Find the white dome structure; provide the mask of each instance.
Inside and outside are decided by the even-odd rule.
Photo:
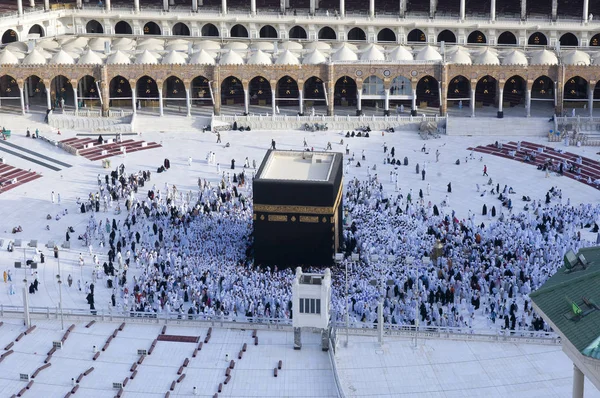
[[[502,61],[502,65],[528,65],[528,61],[524,53],[520,51],[516,50],[512,50],[506,54],[505,55]]]
[[[203,49],[199,51],[194,53],[193,53],[191,57],[190,56],[189,64],[206,65],[215,65],[215,59],[208,52]]]
[[[477,65],[500,65],[500,62],[498,56],[492,51],[490,49],[486,49],[477,55],[474,60],[473,63]]]
[[[410,50],[405,47],[401,46],[396,46],[388,55],[388,60],[391,61],[413,61],[414,59],[412,54]]]
[[[62,65],[75,64],[75,62],[74,58],[65,51],[61,49],[59,52],[54,55],[50,61],[50,64],[57,64]]]
[[[237,50],[246,50],[248,47],[249,46],[245,43],[241,42],[229,42],[223,46],[224,49]]]
[[[282,53],[281,53],[277,59],[276,58],[275,64],[282,65],[296,65],[300,64],[299,58],[290,51],[291,50],[287,50]]]
[[[151,54],[149,50],[145,50],[145,51],[137,56],[135,60],[135,64],[158,64],[158,59],[152,54]]]
[[[353,50],[348,47],[350,46],[343,45],[335,52],[331,56],[333,61],[338,62],[350,62],[358,60],[358,56],[356,54]]]
[[[104,51],[105,45],[106,42],[111,43],[111,39],[109,38],[92,38],[88,43],[89,48],[95,51]]]
[[[108,64],[131,64],[131,61],[129,57],[121,51],[117,49],[117,51],[109,56],[106,62]]]
[[[0,54],[0,65],[14,65],[19,63],[19,60],[17,56],[13,53],[7,49],[4,49]]]
[[[586,65],[586,66],[591,64],[590,55],[582,51],[574,50],[575,51],[570,51],[563,54],[561,58],[563,64],[570,65]]]
[[[229,50],[228,52],[222,55],[220,60],[219,63],[221,65],[243,65],[244,61],[242,57],[236,52],[232,50]]]
[[[82,54],[77,63],[80,65],[84,65],[86,64],[90,65],[103,64],[103,61],[101,57],[95,52],[89,49],[84,53]]]
[[[128,38],[120,38],[113,41],[111,47],[112,49],[116,50],[129,51],[133,50],[136,46],[136,44],[135,40]],[[104,50],[103,46],[100,50]]]
[[[191,42],[184,40],[175,40],[170,42],[163,48],[167,51],[176,51],[187,52],[190,46]]]
[[[374,45],[371,45],[366,48],[364,52],[361,53],[360,58],[361,61],[383,61],[385,60],[385,56],[383,52],[378,48]]]
[[[46,64],[46,58],[36,49],[35,48],[32,52],[23,59],[22,64],[27,65],[37,65]]]
[[[558,59],[554,52],[545,49],[543,50],[537,51],[532,55],[530,63],[532,65],[554,65],[558,64]]]
[[[327,61],[327,59],[324,54],[319,51],[318,49],[314,49],[313,51],[305,55],[302,62],[304,64],[311,64],[309,65],[319,64],[323,63]]]
[[[247,63],[247,64],[254,65],[268,65],[272,64],[272,61],[270,56],[261,50],[257,50],[248,58]]]
[[[162,58],[161,63],[164,64],[187,64],[187,62],[185,56],[181,53],[177,51],[172,50]]]
[[[439,61],[443,60],[441,55],[436,49],[431,46],[427,46],[417,52],[415,59],[421,61]]]
[[[329,50],[331,49],[331,45],[325,42],[319,41],[315,41],[317,42],[310,42],[305,45],[304,48],[308,50],[315,50],[313,49],[322,50]]]
[[[139,43],[136,47],[136,50],[141,51],[163,51],[164,49],[164,45],[165,44],[152,41],[148,42]]]
[[[202,40],[204,41],[196,42],[193,47],[194,49],[215,50],[220,50],[222,46],[218,43],[214,41],[208,40]]]
[[[461,47],[456,47],[447,52],[447,61],[451,63],[465,65],[471,65],[473,62],[469,52],[465,49]]]
[[[271,51],[275,50],[274,49],[274,44],[271,42],[256,42],[251,45],[250,48],[254,50]]]
[[[286,41],[277,46],[282,49],[294,51],[301,51],[303,48],[302,44],[292,41]]]

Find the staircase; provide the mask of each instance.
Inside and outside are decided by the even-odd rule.
[[[151,116],[137,114],[134,126],[134,131],[138,133],[157,132],[189,132],[201,130],[203,126],[211,124],[211,117],[193,117],[171,116]]]
[[[500,119],[492,117],[478,117],[472,118],[458,118],[448,117],[446,133],[450,136],[467,136],[471,135],[476,136],[535,136],[546,137],[550,129],[554,129],[554,124],[548,122],[548,118],[515,118],[509,117]]]
[[[133,115],[120,117],[83,116],[64,114],[50,114],[48,120],[48,124],[53,127],[74,130],[78,130],[91,131],[95,133],[101,133],[108,132],[115,133],[119,132],[124,133],[129,133],[133,131],[133,121],[135,117]]]

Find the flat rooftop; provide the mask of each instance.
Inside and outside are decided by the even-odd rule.
[[[327,181],[330,175],[335,154],[323,152],[295,151],[271,151],[265,167],[260,177],[264,179],[279,180],[318,181]]]

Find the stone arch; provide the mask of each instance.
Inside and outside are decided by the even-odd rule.
[[[580,76],[574,76],[566,80],[564,85],[563,98],[566,100],[583,100],[588,98],[588,81]]]
[[[16,80],[13,76],[8,75],[0,76],[0,97],[2,100],[0,103],[0,108],[9,112],[21,112],[20,93],[19,86]]]
[[[407,37],[407,41],[410,42],[426,42],[426,36],[425,34],[422,30],[418,29],[414,29],[409,32],[409,33]]]
[[[215,25],[211,23],[207,23],[202,27],[201,32],[201,36],[204,37],[218,37],[219,35],[219,31],[218,29]]]
[[[517,43],[517,39],[513,32],[508,31],[504,31],[506,32],[501,33],[497,40],[497,44],[500,45],[516,45]]]
[[[173,26],[172,31],[172,35],[177,36],[189,36],[191,35],[190,28],[185,23],[179,22]]]
[[[307,33],[305,29],[303,27],[299,26],[295,26],[290,29],[289,34],[289,38],[292,39],[307,39]]]
[[[443,41],[446,43],[456,43],[456,36],[451,30],[445,29],[440,32],[437,37],[437,41],[438,43]]]
[[[575,47],[579,45],[579,39],[572,33],[571,32],[567,32],[560,37],[559,41],[561,46],[565,47],[566,46],[570,46]]]
[[[303,88],[304,96],[304,108],[306,113],[311,113],[311,107],[315,110],[322,108],[325,104],[325,87],[322,79],[316,76],[312,76],[304,82]]]
[[[158,85],[155,79],[149,76],[145,75],[136,80],[136,95],[137,99],[153,100],[157,100],[159,96],[158,91]]]
[[[347,36],[347,40],[352,41],[366,41],[366,33],[362,29],[358,27],[354,27],[348,32]]]
[[[546,35],[540,32],[535,32],[529,36],[528,43],[530,45],[539,45],[544,46],[548,44]]]
[[[393,78],[391,82],[390,91],[390,95],[396,96],[397,95],[405,95],[412,96],[412,84],[409,78],[400,75]]]
[[[39,76],[35,75],[31,75],[24,79],[24,95],[28,96],[30,106],[41,105],[46,109],[47,107],[46,91],[47,89],[43,81]]]
[[[133,99],[132,96],[132,89],[129,80],[123,76],[117,75],[110,80],[109,87],[109,106],[117,108],[122,107],[131,107]]]
[[[599,33],[595,35],[590,39],[589,45],[592,46],[600,46],[600,33]]]
[[[7,29],[2,36],[2,41],[1,39],[2,44],[5,44],[14,42],[18,40],[18,35],[16,31],[12,29]]]
[[[554,83],[552,79],[546,75],[542,75],[534,80],[531,89],[531,95],[532,99],[543,99],[550,100],[554,101]]]
[[[259,37],[262,38],[277,38],[278,36],[277,31],[273,26],[269,25],[265,25],[260,29],[259,33]]]
[[[191,82],[190,99],[192,107],[199,107],[204,105],[208,105],[212,106],[213,104],[211,93],[210,82],[208,78],[204,76],[196,76]]]
[[[421,103],[427,103],[427,107],[432,107],[436,108],[440,106],[439,97],[439,87],[437,79],[429,75],[423,77],[418,81],[416,89],[417,99],[417,104],[419,107]]]
[[[318,40],[336,40],[337,36],[334,30],[330,27],[328,26],[324,26],[326,27],[321,28],[318,33]]]
[[[357,86],[356,81],[352,78],[348,76],[341,76],[336,82],[334,86],[334,105],[341,106],[347,106],[352,107],[356,106],[357,96]]]
[[[52,104],[54,108],[60,108],[63,99],[65,105],[74,105],[74,96],[73,87],[70,79],[63,75],[57,75],[51,80],[50,87],[51,98]]]
[[[478,30],[474,30],[476,31],[471,32],[468,37],[467,39],[467,43],[474,44],[483,44],[487,43],[487,40],[485,34]]]
[[[278,80],[276,86],[276,104],[281,107],[298,107],[299,101],[299,89],[297,81],[293,78],[286,75]]]
[[[476,84],[475,97],[475,101],[483,106],[495,106],[496,100],[497,80],[491,76],[487,75],[480,78]]]
[[[44,28],[40,25],[39,24],[35,24],[29,29],[28,34],[29,35],[34,35],[36,34],[40,36],[38,37],[43,37],[45,36],[45,32]]]
[[[120,34],[129,35],[133,34],[133,31],[131,26],[128,22],[124,21],[119,21],[115,26],[115,34]]]
[[[90,75],[85,75],[79,79],[77,84],[78,98],[79,102],[84,104],[88,108],[98,107],[101,105],[99,99],[100,98],[98,88],[99,88],[94,77]]]
[[[244,89],[242,83],[240,79],[234,76],[229,76],[222,80],[221,87],[221,105],[229,105],[244,104]]]
[[[392,30],[388,28],[384,28],[379,31],[377,37],[377,42],[396,42],[397,38],[396,34]]]
[[[86,33],[91,34],[100,34],[104,33],[104,30],[102,25],[99,21],[95,20],[91,20],[87,22],[86,27]]]
[[[186,88],[183,80],[176,76],[173,75],[166,78],[162,85],[163,101],[164,110],[171,110],[180,113],[187,113],[187,107]]]
[[[363,81],[362,90],[362,95],[374,95],[381,96],[385,95],[385,88],[383,80],[379,77],[374,75],[370,75]]]
[[[250,80],[248,87],[249,96],[250,100],[250,105],[267,106],[272,106],[272,91],[270,81],[266,78],[262,76],[257,76]]]
[[[527,88],[526,80],[522,77],[518,75],[514,75],[507,79],[504,84],[503,91],[503,102],[508,104],[509,107],[525,107],[525,95]]]
[[[144,25],[143,32],[144,35],[161,35],[162,31],[159,25],[153,21],[149,21]]]
[[[248,30],[244,26],[240,24],[236,24],[231,28],[230,33],[230,37],[235,38],[247,38],[249,37]]]
[[[471,85],[469,79],[461,75],[459,75],[449,80],[448,87],[447,96],[448,100],[453,99],[458,101],[463,100],[468,100],[470,97]]]

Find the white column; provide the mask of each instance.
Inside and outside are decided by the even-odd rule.
[[[583,5],[583,20],[584,22],[588,22],[588,18],[589,14],[588,15],[589,9],[589,0],[584,0]]]
[[[274,116],[276,113],[276,90],[271,90],[272,96],[272,112]]]
[[[169,11],[169,0],[163,0],[163,10],[165,11]]]
[[[30,7],[33,8],[35,7],[35,0],[30,0],[29,3]]]
[[[23,7],[22,0],[17,0],[18,10],[18,15],[23,15]]]
[[[584,396],[584,375],[578,367],[574,364],[573,369],[573,384],[572,397],[575,398],[583,398]]]
[[[503,93],[504,89],[503,87],[499,87],[499,95],[498,112],[498,116],[499,118],[503,117]]]
[[[496,0],[491,0],[490,16],[490,20],[493,21],[495,21],[496,17]]]
[[[197,12],[198,10],[198,0],[192,0],[192,10],[193,12]],[[139,3],[139,0],[135,0],[138,1]]]
[[[594,89],[592,86],[592,84],[588,84],[588,100],[589,116],[591,117],[593,116],[593,112],[594,102],[593,103],[594,97]]]
[[[403,17],[405,16],[407,0],[400,0],[400,16]]]
[[[557,18],[557,14],[558,2],[557,0],[552,0],[552,6],[551,11],[552,15],[552,19],[554,22]]]
[[[24,91],[22,87],[19,87],[20,101],[22,110],[22,114],[25,115],[25,106],[24,95]]]
[[[223,15],[227,14],[227,2],[226,0],[222,0],[222,11],[221,11]]]
[[[132,89],[132,105],[133,113],[136,114],[137,112],[137,106],[136,101],[137,103],[136,92],[136,87],[134,84],[134,86]]]
[[[375,0],[369,0],[369,16],[373,18],[375,13]]]
[[[164,115],[164,111],[163,98],[162,88],[159,88],[158,92],[159,98],[159,115],[162,116]]]
[[[475,88],[474,90],[471,86],[470,95],[470,103],[471,113],[471,117],[475,117]]]
[[[460,0],[460,7],[459,11],[460,15],[460,20],[464,20],[465,18],[465,9],[466,5],[465,4],[465,0]]]
[[[384,110],[387,116],[389,109],[389,108],[390,90],[391,89],[385,89],[384,109]]]
[[[416,115],[417,105],[416,103],[417,99],[416,88],[412,90],[412,98],[411,111],[412,115]]]
[[[251,13],[252,15],[256,15],[256,0],[251,0],[250,5],[251,9]]]
[[[434,18],[435,17],[436,7],[436,0],[430,0],[430,7],[429,16],[430,18]]]
[[[50,88],[51,87],[46,87],[47,105],[47,109],[52,109],[51,97]]]
[[[82,0],[77,0],[76,5],[77,8],[80,9],[82,8]]]
[[[46,11],[50,9],[50,1],[48,0],[44,0],[44,8]]]
[[[316,0],[310,0],[310,7],[309,11],[311,15],[314,15],[316,11]]]
[[[79,109],[78,100],[78,96],[77,87],[73,87],[74,99],[74,104],[76,113]]]
[[[358,89],[357,92],[357,111],[362,111],[362,89]]]
[[[29,106],[29,88],[27,82],[27,80],[25,80],[24,85],[24,95],[25,107],[28,108]]]
[[[521,20],[525,20],[527,15],[526,12],[526,4],[527,0],[521,0]]]
[[[190,90],[188,89],[186,89],[186,104],[187,116],[190,117],[191,115],[191,107]]]
[[[249,91],[246,89],[244,89],[244,110],[247,115],[249,112]]]
[[[105,0],[105,7],[106,11],[110,11],[111,9],[111,0]]]
[[[344,17],[345,15],[345,0],[340,0],[340,4],[339,7],[340,11],[339,12],[341,17]]]
[[[528,89],[526,92],[526,102],[527,112],[526,116],[529,117],[531,116],[531,89]]]
[[[304,113],[304,103],[303,105],[304,98],[303,93],[303,89],[299,90],[299,113],[302,114]]]
[[[135,12],[139,12],[140,10],[140,4],[139,0],[134,0],[134,8]]]

